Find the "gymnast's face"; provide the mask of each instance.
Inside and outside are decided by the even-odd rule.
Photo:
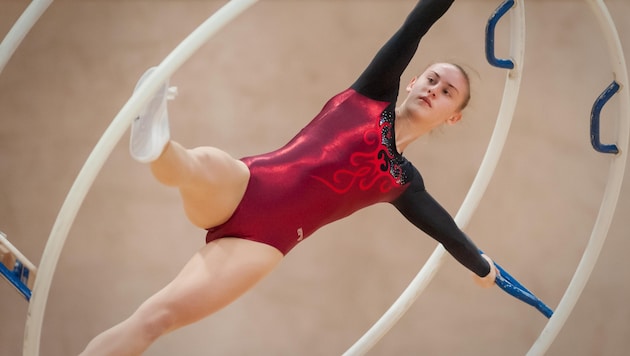
[[[431,127],[436,127],[442,124],[454,124],[460,120],[462,116],[461,110],[467,103],[469,96],[469,85],[467,76],[458,66],[448,63],[435,63],[427,68],[419,77],[414,77],[407,87],[408,96],[404,103],[407,105],[407,110],[424,123]]]

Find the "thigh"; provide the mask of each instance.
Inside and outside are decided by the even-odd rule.
[[[203,181],[204,183],[223,184],[227,181],[233,181],[242,180],[247,171],[247,167],[241,161],[234,158],[226,152],[218,148],[207,146],[202,146],[188,150],[196,165],[199,173],[196,178]]]
[[[278,265],[283,256],[277,249],[261,243],[235,238],[223,238],[207,244],[196,254],[191,258],[174,280],[163,289],[143,304],[140,312],[146,315],[167,315],[171,323],[170,331],[199,320],[226,306],[252,287]]]
[[[205,229],[219,225],[228,220],[240,202],[246,190],[250,175],[249,169],[243,162],[232,157],[224,151],[211,147],[202,147],[190,150],[190,154],[193,156],[196,167],[196,173],[190,183],[179,187],[183,202],[185,212],[193,224]]]

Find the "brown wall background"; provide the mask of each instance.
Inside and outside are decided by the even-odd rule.
[[[131,94],[136,81],[146,68],[158,63],[223,1],[55,1],[24,41],[0,77],[0,230],[37,265],[56,215],[77,174],[96,142]],[[527,31],[525,71],[517,110],[505,150],[489,188],[466,231],[485,250],[553,308],[557,306],[588,241],[602,199],[611,158],[592,150],[589,140],[589,114],[594,100],[613,79],[603,37],[585,1],[526,1]],[[238,157],[268,151],[281,145],[316,114],[327,99],[350,84],[406,15],[415,1],[295,1],[262,1],[213,38],[171,78],[181,94],[169,105],[173,137],[188,146],[215,145]],[[340,355],[375,322],[413,278],[437,244],[411,226],[388,205],[371,207],[323,229],[290,253],[279,269],[246,296],[210,318],[165,336],[146,355]],[[76,355],[94,335],[129,315],[141,302],[172,278],[204,241],[204,232],[192,227],[183,216],[176,191],[155,183],[146,166],[134,162],[127,154],[127,133],[104,166],[78,215],[60,259],[47,306],[42,342],[42,355]],[[507,73],[486,64],[483,46],[485,22],[499,1],[459,1],[426,37],[403,82],[435,60],[454,60],[472,69],[473,99],[462,123],[431,134],[406,152],[423,174],[430,192],[455,215],[478,169],[495,122]],[[450,258],[423,295],[369,355],[523,355],[547,322],[539,313],[496,289],[481,290],[471,282],[469,273]],[[615,217],[597,265],[580,300],[548,355],[625,355],[630,347],[630,263],[629,254],[630,175],[626,175]],[[27,303],[5,283],[0,284],[0,355],[20,355]],[[607,0],[625,49],[630,58],[630,3],[625,0]],[[4,0],[0,4],[0,33],[6,33],[29,2]],[[602,112],[603,142],[610,142],[619,112],[617,95]],[[497,54],[507,54],[506,19],[498,25]]]

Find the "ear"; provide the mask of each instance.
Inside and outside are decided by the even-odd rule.
[[[406,89],[409,93],[413,87],[418,78],[417,76],[414,76],[411,80],[409,84],[407,85]]]
[[[463,115],[462,115],[461,111],[459,111],[455,113],[445,122],[449,125],[454,125],[461,120]]]

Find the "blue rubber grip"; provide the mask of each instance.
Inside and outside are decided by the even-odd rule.
[[[596,100],[593,106],[591,114],[590,136],[592,145],[595,150],[602,153],[617,154],[619,153],[618,147],[613,144],[610,145],[602,144],[600,140],[600,114],[604,106],[613,95],[617,93],[621,86],[615,81],[613,81]]]
[[[487,61],[493,66],[506,69],[514,69],[514,62],[509,59],[498,59],[495,55],[495,29],[498,22],[515,4],[514,0],[505,0],[494,12],[489,19],[486,28],[486,44],[485,48]]]
[[[535,308],[546,317],[549,318],[553,315],[553,310],[546,305],[537,297],[512,276],[504,269],[496,263],[494,263],[499,272],[495,280],[495,284],[505,292],[523,302]],[[483,255],[483,251],[478,251]]]

